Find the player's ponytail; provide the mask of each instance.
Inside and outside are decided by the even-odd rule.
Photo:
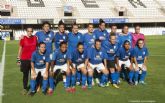
[[[144,39],[138,39],[136,43],[136,46],[139,47],[139,42],[142,41],[144,42]]]
[[[83,47],[83,44],[84,43],[80,42],[77,44],[77,49],[81,44]]]
[[[123,44],[123,48],[124,46],[124,45],[128,43],[130,46],[130,41],[126,40],[125,40]]]
[[[67,42],[64,41],[60,43],[60,47],[63,45],[67,45]]]
[[[77,25],[75,21],[72,25],[72,30],[74,26],[78,26]]]
[[[99,25],[102,25],[100,24],[105,23],[103,19],[99,19]]]
[[[58,26],[64,25],[65,26],[64,22],[61,20],[60,20],[58,24]]]

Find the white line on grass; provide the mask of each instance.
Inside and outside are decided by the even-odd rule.
[[[0,103],[2,103],[3,89],[3,78],[4,74],[5,60],[6,46],[6,41],[4,41],[4,45],[3,50],[2,58],[0,66]]]

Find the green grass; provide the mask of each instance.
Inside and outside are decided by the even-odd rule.
[[[165,36],[148,36],[146,37],[147,41],[147,45],[149,49],[150,55],[148,65],[148,72],[146,80],[147,84],[146,86],[139,85],[135,87],[133,87],[129,86],[126,82],[122,82],[121,86],[120,84],[120,89],[116,89],[111,86],[106,88],[100,88],[96,86],[90,90],[84,91],[82,91],[80,87],[77,87],[77,92],[74,94],[70,94],[65,92],[61,82],[57,87],[53,95],[54,96],[45,96],[40,93],[37,93],[34,97],[24,96],[19,93],[22,89],[22,75],[20,71],[18,66],[16,66],[16,60],[18,45],[17,47],[18,43],[17,41],[11,41],[7,42],[6,59],[4,79],[4,90],[3,103],[127,103],[131,101],[131,100],[146,101],[154,101],[157,103],[164,103],[165,97],[165,91],[164,87],[165,81],[165,67],[164,63],[165,59]],[[0,45],[2,45],[1,42]]]
[[[0,42],[0,61],[1,61],[3,49],[3,43],[5,42],[1,41]]]

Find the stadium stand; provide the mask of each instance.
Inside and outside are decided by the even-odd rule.
[[[152,35],[156,34],[160,35],[164,34],[161,32],[165,31],[165,0],[0,0],[0,6],[1,16],[0,24],[4,24],[8,26],[9,26],[8,31],[13,31],[12,35],[13,34],[15,38],[19,38],[19,34],[24,34],[25,32],[24,30],[27,25],[35,25],[39,26],[39,27],[35,27],[35,31],[37,31],[40,26],[41,28],[41,23],[44,21],[48,21],[52,24],[54,32],[55,31],[57,31],[57,26],[58,22],[62,19],[63,20],[65,24],[69,25],[74,22],[75,22],[80,25],[80,32],[82,32],[83,33],[87,31],[84,28],[87,23],[94,23],[95,27],[97,27],[98,21],[101,17],[109,26],[111,23],[115,23],[119,25],[119,32],[121,31],[121,27],[120,24],[128,24],[130,28],[130,31],[134,31],[132,27],[136,24],[141,24],[142,27],[141,30],[145,35]],[[110,31],[108,26],[108,31]],[[17,24],[17,26],[14,25]]]
[[[95,0],[89,0],[91,1],[87,0],[81,0],[85,7],[88,8],[98,8],[99,7],[96,2]]]
[[[51,18],[49,19],[56,18],[61,18],[65,17],[59,13],[63,11],[64,6],[68,5],[73,7],[74,9],[75,14],[77,14],[78,15],[73,15],[74,18],[103,18],[114,17],[119,16],[117,12],[116,13],[115,8],[122,7],[124,7],[127,11],[127,15],[123,15],[129,17],[164,17],[165,15],[165,14],[160,11],[160,5],[157,3],[155,2],[158,1],[164,8],[165,2],[164,0],[2,0],[5,1],[7,5],[8,4],[12,5],[15,9],[14,8],[14,13],[18,15],[13,16],[11,17],[26,18],[38,18],[36,19],[43,18]],[[47,17],[43,16],[43,14],[47,15]]]
[[[28,7],[45,7],[44,2],[41,0],[27,0],[27,3]]]

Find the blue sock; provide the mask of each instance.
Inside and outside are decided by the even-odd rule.
[[[42,91],[44,91],[45,92],[47,88],[48,83],[48,79],[44,80],[43,78],[42,83]]]
[[[76,71],[76,78],[79,83],[81,80],[81,72],[80,71]]]
[[[86,75],[82,74],[82,86],[85,86],[87,78]]]
[[[139,73],[139,71],[135,71],[134,74],[135,72],[134,77],[135,75],[134,80],[137,81],[138,81]]]
[[[53,77],[49,77],[49,87],[52,89],[54,89],[54,78]]]
[[[119,72],[115,72],[115,78],[116,84],[118,82],[119,78],[120,77]]]
[[[140,76],[140,81],[144,81],[147,73],[146,71],[142,71],[142,74]]]
[[[71,83],[70,79],[71,81],[71,77],[72,76],[68,75],[66,77],[66,87],[70,87],[70,81]]]
[[[107,82],[108,78],[107,80],[108,75],[106,74],[102,74],[100,83],[103,84],[107,83]]]
[[[36,84],[36,80],[31,80],[30,83],[30,87],[32,92],[35,92]]]
[[[72,74],[71,79],[71,85],[74,87],[76,84],[76,74]]]
[[[111,75],[112,83],[113,84],[117,83],[116,82],[116,77],[115,79],[116,73],[114,72],[109,75]]]
[[[105,78],[104,83],[108,83],[108,74],[104,74]]]
[[[88,76],[88,85],[90,85],[91,87],[92,83],[92,79],[93,77],[92,76]]]
[[[129,82],[132,82],[133,77],[134,73],[135,72],[131,70],[130,72],[129,70]]]

